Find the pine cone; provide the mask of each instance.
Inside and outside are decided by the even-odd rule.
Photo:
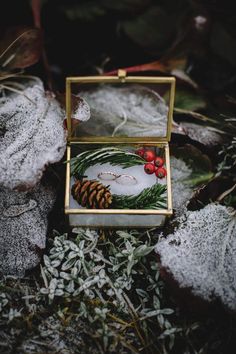
[[[83,181],[77,180],[73,186],[72,187],[71,192],[73,197],[81,206],[94,209],[96,208],[100,209],[104,209],[109,207],[109,206],[112,202],[112,198],[110,190],[105,186],[101,183],[95,180],[87,180]]]

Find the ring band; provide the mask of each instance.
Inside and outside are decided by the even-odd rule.
[[[119,175],[116,179],[116,181],[118,184],[125,185],[134,185],[138,183],[137,179],[134,176],[122,174],[123,175]]]
[[[97,177],[102,180],[114,180],[118,177],[117,176],[115,173],[111,172],[102,172],[98,174]],[[114,177],[112,178],[109,177]]]
[[[119,184],[124,185],[133,185],[138,183],[137,179],[134,176],[125,174],[118,175],[112,172],[108,171],[104,172],[101,172],[96,176],[101,180],[109,181],[114,180]]]

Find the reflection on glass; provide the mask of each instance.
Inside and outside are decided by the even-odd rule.
[[[81,91],[79,95],[90,105],[91,117],[88,121],[79,123],[76,136],[113,136],[144,137],[165,137],[167,133],[168,102],[165,100],[167,90],[162,88],[162,91],[158,92],[151,87],[143,85],[126,84],[121,86],[104,84],[101,84],[87,91]]]

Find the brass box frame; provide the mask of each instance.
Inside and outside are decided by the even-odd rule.
[[[68,135],[67,156],[66,178],[65,195],[65,214],[108,214],[151,215],[162,215],[169,216],[173,214],[172,204],[171,179],[169,145],[171,134],[172,120],[174,103],[175,89],[175,77],[156,77],[134,76],[126,76],[126,72],[123,70],[119,70],[117,76],[97,76],[75,77],[67,77],[66,82],[66,111]],[[87,144],[118,144],[135,145],[156,146],[164,148],[167,173],[167,209],[152,210],[142,209],[70,209],[70,169],[71,147],[78,144],[84,145]],[[71,111],[71,85],[77,83],[81,84],[96,83],[117,83],[161,84],[170,84],[169,104],[169,108],[167,120],[167,133],[165,137],[92,137],[81,137],[77,138],[72,136]]]

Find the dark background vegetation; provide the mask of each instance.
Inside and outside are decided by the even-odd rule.
[[[58,88],[63,89],[64,78],[70,75],[91,74],[96,73],[100,70],[109,71],[115,68],[133,66],[155,61],[161,59],[169,59],[186,58],[185,71],[205,90],[211,95],[219,93],[224,95],[235,90],[236,40],[236,15],[234,9],[235,1],[227,1],[212,0],[208,1],[186,0],[175,1],[171,0],[80,0],[48,0],[42,1],[41,16],[41,24],[44,34],[44,43],[53,78]],[[34,19],[29,1],[8,0],[2,3],[0,27],[2,34],[10,28],[18,26],[34,26]],[[30,69],[33,73],[44,74],[41,62]],[[202,16],[203,21],[197,17]]]
[[[45,0],[41,2],[41,14],[36,1],[16,0],[5,0],[1,2],[0,25],[0,32],[2,36],[12,28],[26,26],[31,27],[35,25],[43,30],[45,57],[25,71],[42,78],[47,86],[63,92],[64,88],[65,77],[69,76],[98,74],[111,71],[123,67],[135,67],[131,71],[142,72],[145,67],[136,67],[142,64],[151,63],[147,68],[149,73],[162,74],[169,74],[175,70],[179,70],[181,74],[177,82],[177,88],[186,89],[194,95],[203,97],[204,104],[200,112],[216,120],[216,127],[225,131],[230,145],[236,131],[236,127],[226,122],[225,117],[235,117],[236,93],[236,22],[235,1],[225,0],[191,0],[77,0]],[[198,342],[211,341],[215,343],[216,348],[212,347],[210,353],[235,353],[235,322],[231,315],[226,313],[215,318],[204,319],[205,325],[195,338],[196,346]],[[219,328],[211,335],[215,338],[208,338],[208,329],[214,325]],[[230,170],[235,172],[235,161],[229,161]],[[175,353],[181,353],[182,343],[178,349],[178,342],[175,347]],[[186,115],[178,115],[175,120],[186,119]],[[33,15],[32,11],[32,3],[36,7]],[[189,84],[189,77],[196,85]],[[219,333],[221,333],[220,342],[217,342]]]

